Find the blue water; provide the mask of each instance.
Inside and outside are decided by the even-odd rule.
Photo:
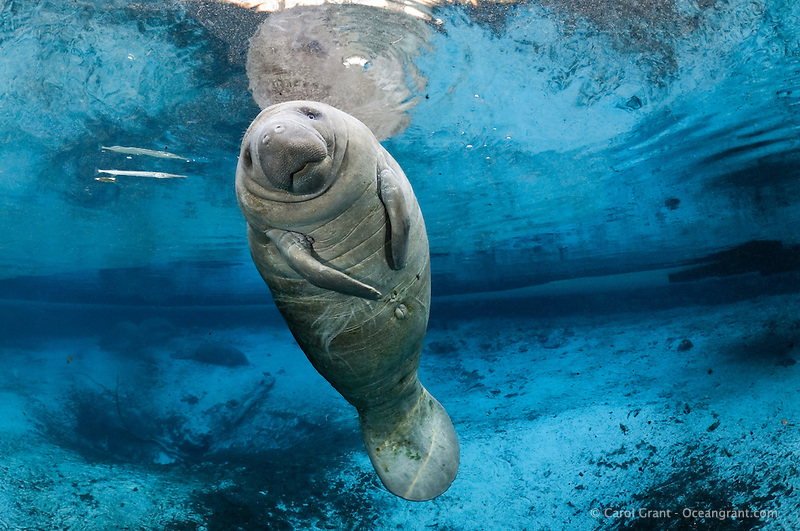
[[[405,121],[383,144],[404,169],[420,202],[431,243],[433,301],[420,378],[449,411],[462,443],[461,475],[448,492],[426,505],[402,502],[383,490],[364,453],[354,412],[314,371],[291,338],[251,260],[232,184],[242,135],[259,110],[248,74],[248,38],[265,19],[289,30],[288,42],[301,43],[309,19],[290,20],[302,7],[269,15],[225,3],[189,0],[164,2],[63,2],[6,0],[0,4],[0,338],[6,369],[1,377],[0,529],[203,529],[380,528],[489,529],[792,529],[798,527],[797,473],[800,259],[800,5],[786,1],[538,1],[517,5],[442,6],[429,11],[437,23],[413,22],[392,44],[371,42],[369,17],[335,25],[342,37],[397,60],[364,64],[367,75],[398,64]],[[776,510],[760,518],[674,516],[686,508]],[[298,69],[282,75],[303,80],[303,54],[328,44],[288,46],[285,61]],[[165,172],[186,178],[120,177],[105,183],[99,170]],[[168,152],[182,158],[161,158],[106,149],[116,145]],[[202,347],[217,353],[215,364],[190,358]],[[639,508],[673,511],[670,517],[641,516]],[[242,355],[249,364],[227,366],[223,360]],[[340,69],[337,51],[322,57]]]

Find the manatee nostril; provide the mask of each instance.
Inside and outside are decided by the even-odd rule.
[[[261,139],[261,144],[266,145],[272,140],[271,135],[278,135],[283,134],[286,130],[285,125],[281,124],[276,124],[269,130],[265,132]]]

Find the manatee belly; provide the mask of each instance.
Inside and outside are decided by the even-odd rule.
[[[255,264],[271,291],[277,305],[296,340],[316,369],[353,405],[361,411],[394,401],[416,392],[419,356],[427,325],[430,301],[430,267],[427,238],[419,207],[414,203],[407,266],[400,270],[392,270],[387,263],[388,230],[386,214],[374,187],[367,187],[349,208],[334,218],[312,226],[298,227],[294,229],[312,238],[314,251],[322,262],[378,289],[384,295],[380,300],[372,301],[319,288],[298,275],[283,259],[273,244],[263,235],[254,231],[249,232],[251,250]]]

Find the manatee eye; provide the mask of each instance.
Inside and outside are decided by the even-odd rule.
[[[302,108],[299,112],[304,115],[310,120],[315,120],[319,118],[320,114],[316,111],[306,108]]]

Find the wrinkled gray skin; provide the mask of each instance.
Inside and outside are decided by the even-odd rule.
[[[244,135],[236,177],[237,198],[248,225],[248,237],[253,260],[295,338],[313,365],[358,411],[364,442],[377,473],[389,491],[408,500],[426,501],[444,492],[456,477],[459,461],[459,445],[451,420],[441,405],[422,386],[417,377],[418,362],[428,319],[430,298],[430,266],[427,236],[419,206],[404,172],[362,123],[340,110],[317,102],[287,102],[264,109]]]

